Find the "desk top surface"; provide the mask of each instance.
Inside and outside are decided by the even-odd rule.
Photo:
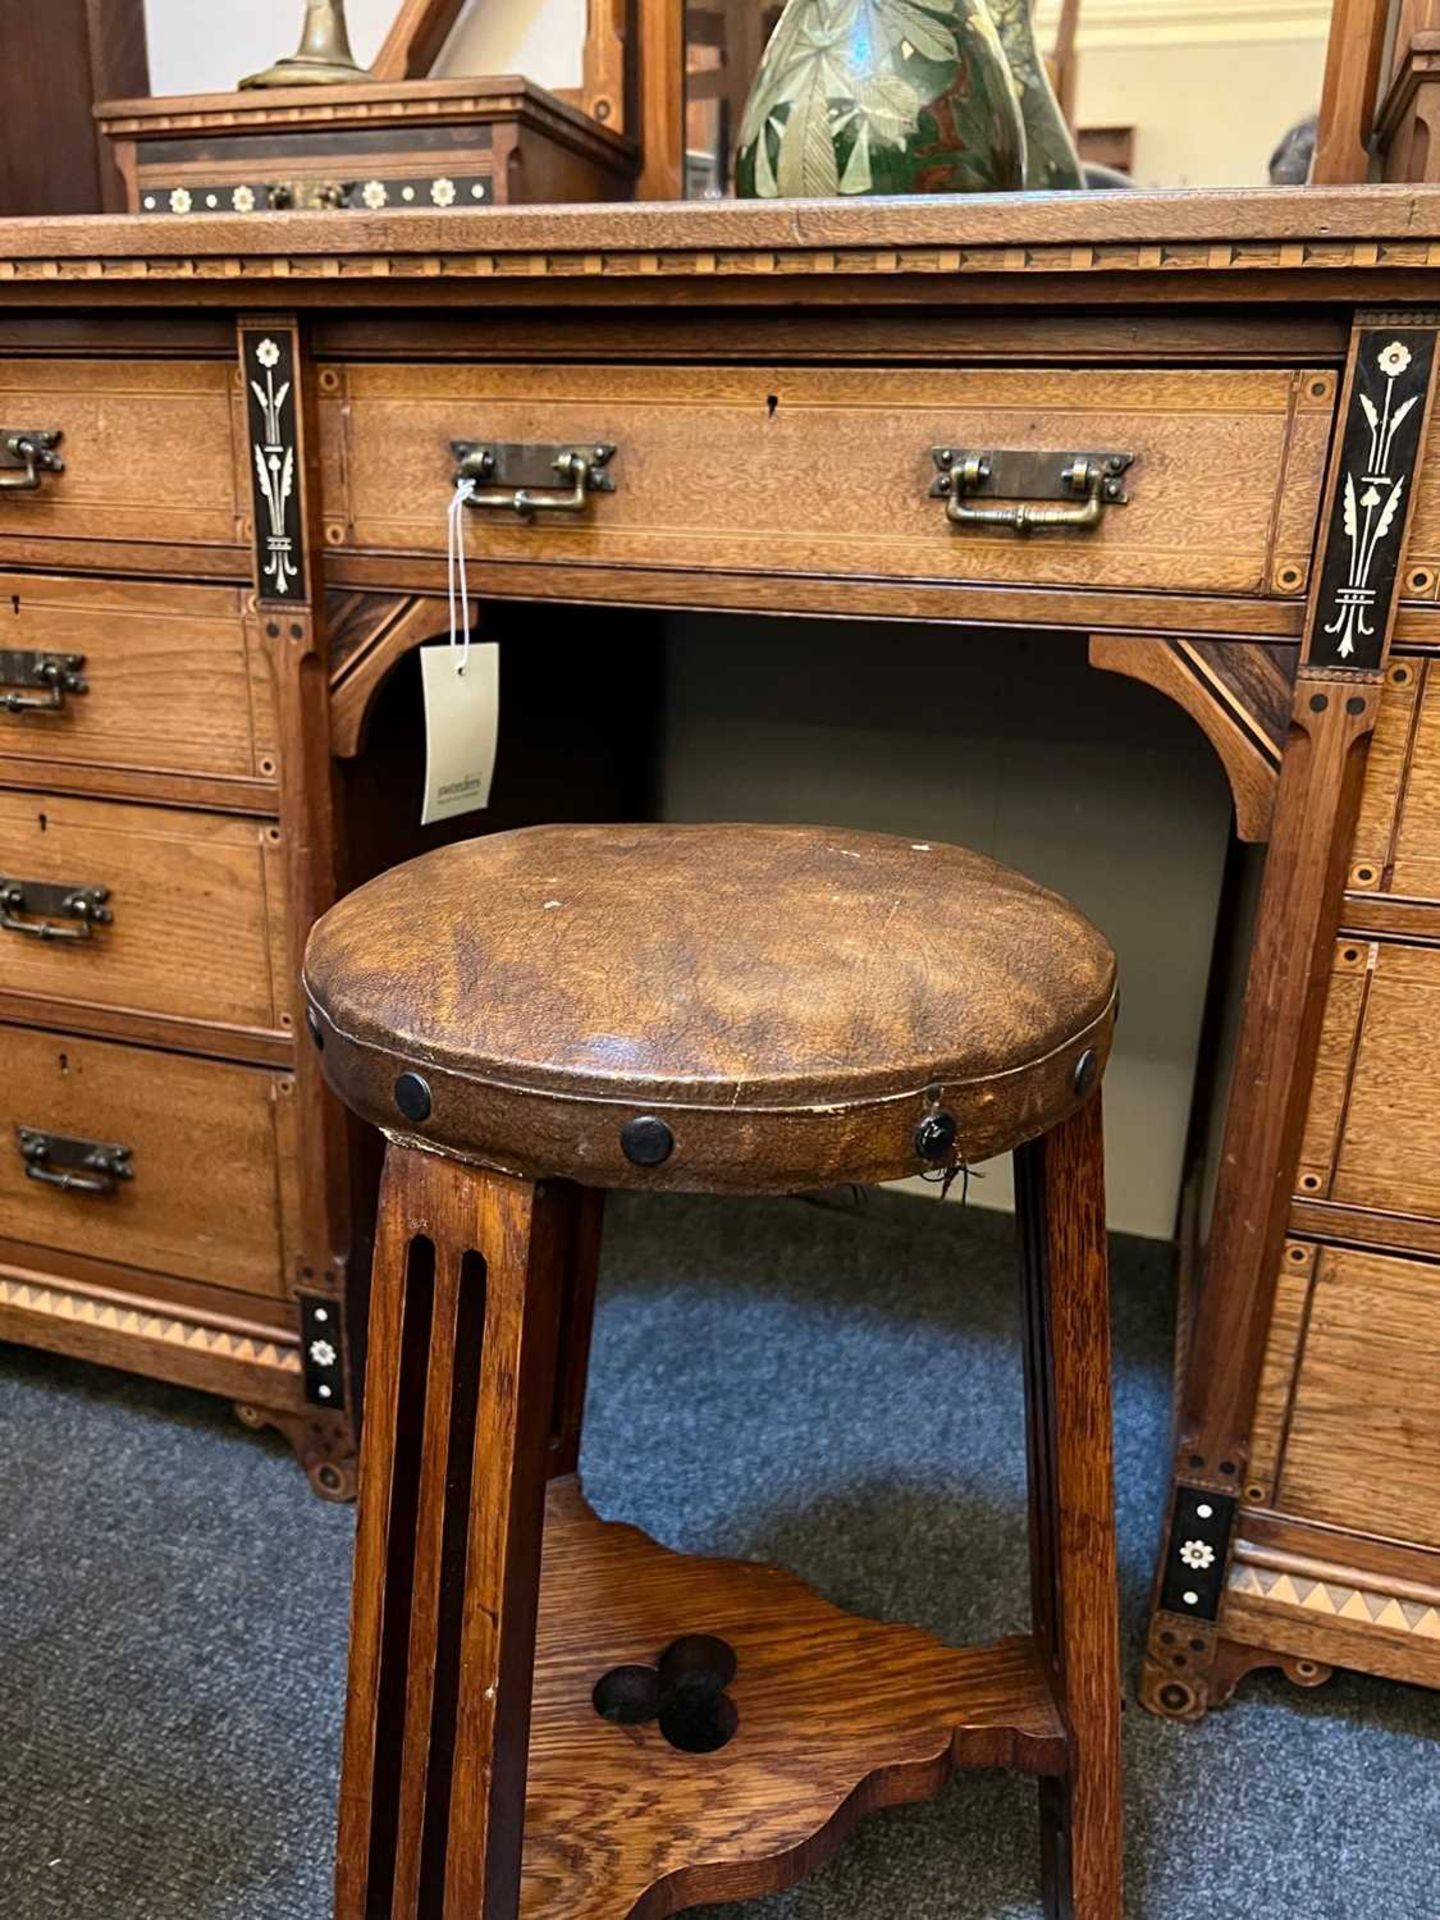
[[[1263,275],[1269,299],[1277,294],[1328,299],[1440,300],[1440,187],[1369,187],[958,196],[840,201],[623,204],[439,212],[124,215],[0,221],[0,301],[33,303],[38,281],[63,300],[96,304],[97,283],[146,283],[160,297],[171,283],[225,284],[246,304],[308,282],[367,284],[410,282],[414,299],[439,282],[467,281],[477,297],[534,299],[536,281],[573,301],[576,282],[689,282],[692,301],[718,280],[770,281],[764,300],[773,304],[780,277],[801,297],[806,282],[866,279],[883,301],[880,283],[964,277],[968,297],[978,277],[1041,276],[1070,300],[1107,275],[1156,276],[1175,284],[1147,299],[1249,298]]]

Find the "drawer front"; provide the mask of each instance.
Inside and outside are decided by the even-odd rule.
[[[52,890],[105,888],[105,924],[45,910],[45,894],[30,893],[40,905],[0,914],[0,986],[8,991],[239,1027],[274,1029],[290,1025],[283,860],[278,827],[249,818],[28,793],[0,792],[0,874],[14,884],[37,883]],[[27,930],[44,923],[56,927],[62,937],[42,938]]]
[[[275,775],[277,734],[273,677],[239,589],[0,573],[0,651],[10,662],[0,698],[17,693],[30,703],[12,712],[0,703],[0,778],[7,756],[150,771],[267,779]],[[84,692],[67,691],[58,705],[43,705],[23,679],[35,655],[82,655]]]
[[[1350,892],[1440,904],[1440,661],[1404,657],[1394,661],[1387,670],[1380,711],[1368,759],[1364,792],[1347,884]]]
[[[238,491],[246,470],[237,457],[240,400],[236,370],[223,362],[0,358],[0,431],[59,431],[63,472],[43,474],[36,491],[0,490],[0,558],[21,559],[46,539],[171,545],[185,542],[239,546],[242,515],[250,509]],[[248,572],[248,556],[237,550],[236,573]]]
[[[0,1093],[0,1238],[273,1297],[286,1293],[286,1244],[294,1241],[296,1152],[293,1083],[287,1076],[258,1069],[19,1029],[0,1030],[6,1068]],[[17,1140],[17,1127],[128,1149],[132,1175],[100,1194],[29,1178]]]
[[[328,365],[320,374],[327,533],[331,545],[441,553],[455,466],[449,442],[614,444],[612,493],[596,494],[581,514],[474,512],[471,543],[483,562],[524,561],[952,582],[1045,584],[1245,595],[1301,595],[1307,577],[1336,386],[1327,371],[750,369]],[[1132,452],[1127,505],[1107,507],[1093,530],[1055,530],[1024,537],[1009,529],[950,526],[944,500],[930,497],[935,448]]]
[[[1266,1471],[1275,1463],[1275,1491],[1271,1504],[1302,1518],[1440,1548],[1440,1424],[1432,1416],[1440,1374],[1440,1269],[1433,1264],[1337,1247],[1303,1248],[1296,1244],[1286,1251],[1297,1255],[1285,1282],[1292,1303],[1280,1335],[1294,1356],[1288,1423],[1276,1423],[1273,1454],[1270,1435],[1262,1437]]]
[[[1385,941],[1345,939],[1336,944],[1320,1049],[1300,1159],[1298,1189],[1303,1197],[1440,1220],[1440,1041],[1440,950]]]

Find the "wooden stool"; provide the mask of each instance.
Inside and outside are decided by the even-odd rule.
[[[531,829],[449,846],[381,876],[335,906],[314,929],[305,965],[312,1036],[336,1091],[389,1137],[376,1248],[340,1820],[337,1913],[345,1920],[621,1920],[779,1890],[812,1869],[871,1808],[935,1795],[957,1766],[1004,1765],[1039,1776],[1047,1915],[1117,1920],[1121,1900],[1118,1664],[1107,1286],[1099,1083],[1114,1023],[1114,957],[1096,930],[1058,897],[969,851],[871,834],[801,828],[645,826]],[[918,1631],[848,1617],[787,1575],[757,1566],[681,1557],[588,1511],[575,1480],[604,1187],[772,1194],[951,1168],[1016,1149],[1028,1416],[1033,1632],[958,1652]]]

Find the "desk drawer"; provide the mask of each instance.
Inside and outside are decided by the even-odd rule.
[[[1301,1518],[1430,1547],[1440,1547],[1440,1425],[1433,1417],[1435,1383],[1440,1374],[1440,1269],[1429,1263],[1347,1248],[1290,1243],[1296,1258],[1281,1285],[1288,1339],[1295,1343],[1283,1419],[1267,1413],[1259,1463],[1252,1457],[1250,1472],[1274,1475],[1273,1505]]]
[[[1352,893],[1440,905],[1440,661],[1399,657],[1388,666],[1377,724],[1368,758],[1361,810],[1355,836],[1347,885]]]
[[[0,433],[58,432],[63,471],[41,473],[34,491],[0,490],[0,560],[43,562],[46,541],[115,542],[145,547],[194,542],[237,547],[235,573],[248,573],[248,555],[241,547],[241,516],[250,510],[238,487],[247,470],[235,454],[241,417],[237,372],[226,362],[77,358],[0,358]],[[13,481],[23,473],[12,461],[0,481]]]
[[[1440,1134],[1435,1125],[1440,1099],[1440,949],[1391,941],[1350,938],[1337,942],[1297,1181],[1301,1197],[1440,1221]]]
[[[275,777],[277,736],[273,677],[238,589],[0,573],[0,778],[7,757],[152,771],[266,779]],[[63,691],[56,705],[33,682],[37,656],[82,655],[83,692]],[[11,712],[2,702],[13,694],[28,703]]]
[[[286,1074],[10,1027],[0,1031],[6,1069],[0,1084],[0,1238],[273,1297],[286,1292],[286,1249],[297,1219],[293,1082]],[[128,1149],[129,1178],[115,1179],[111,1192],[68,1188],[29,1177],[16,1129]],[[99,1186],[101,1175],[81,1175]]]
[[[768,369],[349,364],[328,365],[320,374],[328,541],[363,549],[442,553],[454,465],[450,441],[559,445],[613,443],[613,492],[595,494],[581,513],[472,513],[472,547],[484,564],[541,560],[578,568],[627,567],[965,583],[1006,583],[1238,595],[1301,595],[1307,578],[1335,395],[1335,376],[1322,370]],[[1106,507],[1096,527],[1020,535],[1008,528],[951,526],[943,499],[930,496],[938,448],[1133,453],[1124,482],[1129,504]]]
[[[0,792],[0,877],[26,891],[26,905],[0,909],[0,988],[6,992],[247,1028],[275,1030],[290,1023],[283,860],[278,827],[257,819],[29,793]],[[88,922],[62,910],[56,898],[81,889],[105,889],[105,923]],[[61,937],[39,938],[33,928],[54,925]]]

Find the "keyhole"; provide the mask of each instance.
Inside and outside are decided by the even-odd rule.
[[[779,399],[775,393],[767,394],[766,401],[767,413],[770,418],[773,419],[778,409]]]
[[[12,608],[14,615],[19,616],[21,609],[21,603],[19,593],[11,595],[12,601]]]
[[[40,812],[37,816],[39,828],[42,833],[48,831],[48,817],[44,812]]]
[[[69,1066],[68,1055],[62,1051],[58,1056],[59,1071],[63,1074],[68,1074]]]

